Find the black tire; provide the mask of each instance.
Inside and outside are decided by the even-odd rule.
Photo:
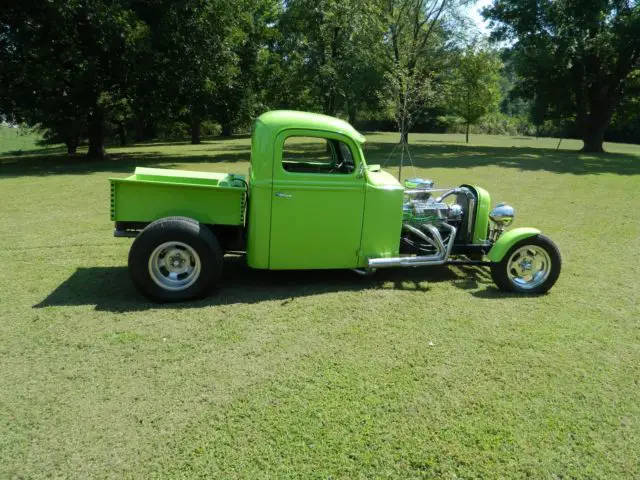
[[[559,250],[555,243],[545,236],[539,234],[516,243],[506,254],[500,262],[491,263],[490,269],[493,280],[500,290],[505,291],[524,294],[542,294],[547,292],[556,283],[561,271],[561,258]],[[526,246],[530,246],[543,249],[546,253],[550,261],[550,268],[547,276],[541,284],[526,288],[518,284],[511,280],[508,270],[511,257],[518,250]]]
[[[186,217],[168,217],[156,221],[148,225],[136,238],[131,247],[128,258],[128,266],[131,279],[136,288],[146,297],[155,302],[177,302],[200,298],[208,294],[218,282],[222,274],[223,260],[223,253],[218,241],[210,229],[194,220]],[[158,247],[169,242],[178,242],[187,246],[196,254],[190,258],[195,262],[195,256],[199,260],[197,274],[193,274],[192,281],[186,288],[175,290],[162,286],[154,279],[150,265],[150,259]]]

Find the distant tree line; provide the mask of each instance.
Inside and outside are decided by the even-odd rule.
[[[494,46],[478,40],[463,12],[471,0],[50,0],[45,2],[5,0],[0,7],[0,114],[8,121],[40,126],[49,142],[63,142],[71,155],[87,140],[89,157],[102,158],[107,140],[123,144],[159,137],[188,137],[197,144],[203,135],[228,135],[248,129],[253,118],[267,109],[286,108],[306,110],[344,117],[361,128],[395,128],[406,143],[410,131],[464,131],[474,131],[573,136],[584,140],[585,151],[601,151],[604,138],[640,142],[640,7],[635,0],[496,0],[484,13],[492,21]]]

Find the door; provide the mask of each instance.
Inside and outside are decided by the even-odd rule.
[[[360,170],[360,161],[358,150],[350,139],[334,133],[302,130],[290,130],[280,134],[276,141],[273,168],[272,210],[270,240],[270,269],[308,269],[353,268],[357,266],[363,221],[365,182]]]

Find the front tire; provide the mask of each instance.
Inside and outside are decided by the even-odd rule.
[[[516,243],[506,254],[500,262],[491,263],[491,274],[494,281],[500,290],[524,294],[545,294],[556,282],[561,272],[561,256],[558,248],[548,237],[539,234]]]
[[[221,277],[223,261],[223,254],[219,244],[211,230],[190,218],[180,217],[168,217],[149,224],[134,241],[129,253],[128,263],[130,276],[137,289],[147,298],[158,303],[184,301],[203,297],[210,292]]]

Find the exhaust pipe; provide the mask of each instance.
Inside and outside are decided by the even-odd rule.
[[[368,259],[368,268],[410,267],[426,266],[433,265],[440,265],[446,263],[451,253],[455,241],[455,237],[457,232],[456,228],[443,222],[441,225],[450,230],[450,237],[447,246],[445,247],[440,234],[436,228],[431,225],[426,226],[434,237],[434,240],[428,238],[425,233],[414,227],[408,224],[403,224],[404,228],[418,236],[430,244],[437,248],[437,252],[435,255],[395,257],[387,258],[374,258]]]

